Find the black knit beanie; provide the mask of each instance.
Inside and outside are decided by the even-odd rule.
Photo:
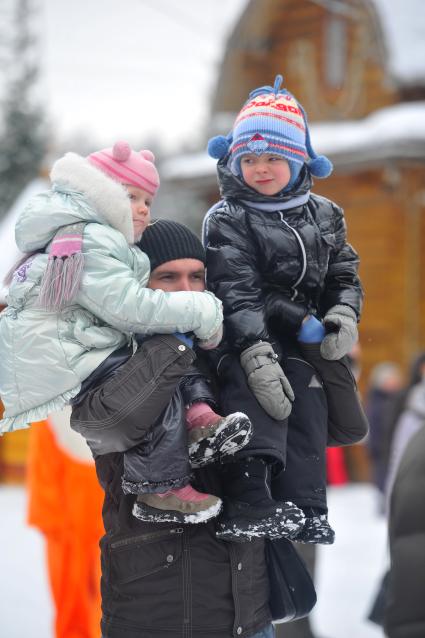
[[[149,258],[151,266],[151,271],[166,262],[178,259],[191,258],[201,260],[205,265],[206,259],[205,251],[201,242],[193,232],[186,226],[178,222],[166,219],[158,219],[152,221],[150,225],[146,228],[140,240],[137,245]]]

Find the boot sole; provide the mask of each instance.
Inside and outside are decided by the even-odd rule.
[[[220,513],[222,506],[222,502],[219,498],[218,502],[203,511],[187,513],[180,512],[176,510],[160,510],[141,503],[135,502],[133,508],[132,512],[135,517],[143,521],[156,523],[169,522],[193,524],[203,523],[215,517]]]
[[[193,443],[189,444],[189,456],[192,467],[197,468],[219,461],[222,456],[227,456],[232,455],[244,448],[251,439],[253,430],[252,425],[248,417],[242,413],[235,413],[231,419],[227,419],[211,436]]]
[[[240,517],[233,521],[219,521],[216,533],[217,538],[228,541],[243,542],[261,538],[275,539],[282,538],[293,539],[299,534],[303,527],[305,522],[305,517],[300,509],[293,505],[293,511],[288,511],[286,515],[282,518],[283,509],[288,510],[288,507],[278,507],[273,515],[262,518],[255,522],[251,519]]]

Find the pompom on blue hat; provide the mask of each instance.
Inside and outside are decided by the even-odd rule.
[[[263,86],[252,91],[237,117],[232,130],[226,137],[220,136],[211,138],[208,143],[208,154],[218,160],[230,154],[229,163],[231,171],[237,175],[241,174],[240,160],[244,155],[252,153],[260,154],[269,153],[281,155],[288,161],[291,172],[290,186],[295,182],[303,165],[306,164],[313,177],[324,178],[331,174],[333,167],[329,159],[322,155],[317,155],[312,147],[306,112],[291,93],[281,87],[283,80],[282,75],[276,75],[274,86]]]

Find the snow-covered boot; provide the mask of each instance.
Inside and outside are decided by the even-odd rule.
[[[186,415],[186,423],[188,431],[189,447],[189,456],[192,467],[197,468],[202,467],[210,463],[221,461],[222,457],[234,454],[245,446],[249,441],[252,435],[252,424],[245,413],[237,412],[226,417],[218,416],[207,403],[196,403],[188,408]]]
[[[219,539],[244,542],[257,538],[277,539],[281,537],[292,538],[298,534],[304,523],[305,517],[303,513],[297,506],[290,502],[280,502],[272,499],[269,484],[269,468],[263,459],[257,457],[245,459],[235,463],[224,464],[222,469],[225,494],[223,514],[218,521],[216,534]]]
[[[190,523],[194,524],[204,522],[217,516],[221,509],[222,502],[218,497],[196,491],[190,484],[182,488],[170,490],[164,493],[142,493],[138,495],[133,508],[133,515],[140,520],[151,522],[167,522]]]
[[[327,513],[323,509],[311,507],[309,508],[302,508],[306,517],[304,526],[296,536],[292,540],[296,542],[304,543],[329,545],[334,543],[335,539],[335,533],[328,521]]]

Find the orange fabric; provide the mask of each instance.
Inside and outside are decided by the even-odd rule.
[[[58,447],[52,429],[46,421],[31,426],[27,476],[29,497],[28,504],[28,522],[39,529],[45,535],[48,572],[56,612],[55,625],[55,638],[100,638],[100,566],[99,539],[104,534],[101,516],[103,493],[97,481],[94,465],[79,462],[74,460]]]

